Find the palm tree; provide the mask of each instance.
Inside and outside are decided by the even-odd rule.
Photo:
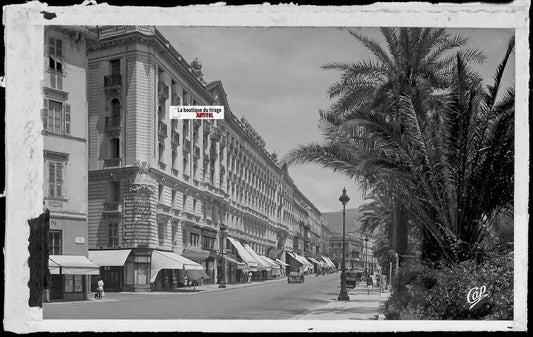
[[[466,39],[449,35],[442,29],[385,29],[381,30],[387,42],[387,50],[358,33],[349,32],[373,52],[378,61],[359,62],[354,64],[329,64],[324,68],[341,70],[341,80],[329,87],[330,98],[338,98],[328,111],[320,111],[320,125],[326,142],[302,145],[290,152],[283,160],[287,163],[317,163],[355,179],[365,188],[379,191],[390,196],[401,223],[406,229],[408,215],[410,221],[421,226],[428,249],[423,249],[428,259],[442,259],[456,261],[468,258],[484,234],[483,226],[501,207],[512,207],[512,186],[514,93],[511,88],[500,101],[496,101],[503,72],[515,41],[510,42],[506,54],[495,75],[495,83],[486,90],[482,87],[480,78],[469,68],[468,63],[483,61],[481,53],[475,50],[462,50],[449,57],[451,50],[465,47]],[[482,180],[490,177],[490,182]]]

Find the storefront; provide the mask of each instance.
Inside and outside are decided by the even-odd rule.
[[[124,284],[125,273],[124,271],[126,262],[132,250],[130,249],[126,249],[122,250],[90,250],[88,253],[88,258],[96,265],[100,267],[100,275],[104,283],[105,291],[122,291]],[[98,281],[96,277],[91,277],[91,291],[96,291]]]
[[[208,277],[208,276],[203,269],[202,265],[195,262],[173,252],[153,250],[151,255],[150,272],[150,285],[152,290],[163,290],[177,287],[180,282],[183,283],[184,277],[188,271],[197,270],[205,273],[190,273],[195,277]]]
[[[227,238],[231,243],[236,250],[239,256],[245,265],[240,267],[240,271],[241,271],[240,275],[235,275],[238,277],[247,279],[246,275],[248,272],[252,272],[252,274],[256,273],[260,270],[258,264],[255,260],[250,254],[244,247],[241,242],[234,238],[228,236]],[[237,272],[239,269],[237,265]]]
[[[91,262],[87,257],[83,256],[55,255],[49,255],[49,269],[51,276],[51,287],[46,299],[53,300],[61,299],[66,300],[85,300],[89,298],[90,288],[89,275],[100,275],[99,267]]]

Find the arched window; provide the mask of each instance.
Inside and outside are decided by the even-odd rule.
[[[111,101],[112,116],[119,116],[120,114],[120,101],[116,98]]]

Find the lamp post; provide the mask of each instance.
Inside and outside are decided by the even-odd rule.
[[[341,278],[341,289],[338,298],[339,301],[349,301],[349,297],[346,288],[345,262],[345,207],[346,203],[351,199],[346,195],[346,190],[347,189],[343,188],[343,193],[339,199],[343,206],[343,230],[342,243]]]
[[[225,276],[226,272],[226,266],[224,256],[224,248],[225,236],[224,234],[227,227],[223,222],[220,226],[221,236],[221,246],[222,266],[222,273],[221,278],[219,284],[219,288],[226,288]]]

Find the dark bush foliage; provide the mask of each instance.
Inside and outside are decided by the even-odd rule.
[[[513,256],[511,252],[496,251],[478,258],[447,266],[427,266],[414,262],[406,263],[393,280],[393,292],[385,306],[385,315],[387,319],[418,320],[469,320],[473,319],[494,320],[513,320]],[[467,300],[467,295],[472,288],[486,286],[487,296],[473,306]]]

